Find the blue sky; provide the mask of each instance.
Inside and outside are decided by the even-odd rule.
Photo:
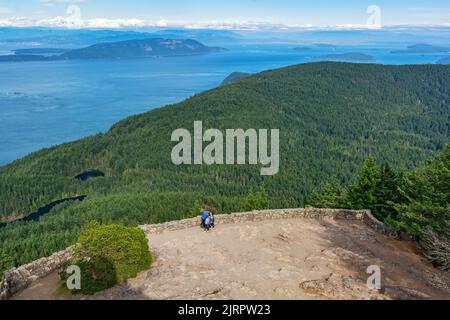
[[[365,24],[369,15],[366,11],[367,7],[373,4],[381,8],[382,25],[403,25],[407,24],[450,25],[450,0],[436,0],[432,1],[420,0],[375,0],[371,1],[357,0],[344,1],[318,0],[311,1],[291,0],[175,0],[36,0],[0,0],[0,21],[8,21],[12,19],[29,23],[36,23],[41,20],[49,20],[57,17],[68,18],[67,7],[74,4],[80,8],[82,20],[98,19],[123,20],[135,19],[142,22],[149,23],[171,24],[177,22],[181,24],[217,22],[258,22],[272,24],[327,26],[342,25],[358,25]],[[55,24],[62,23],[60,18]]]

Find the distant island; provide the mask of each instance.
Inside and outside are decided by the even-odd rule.
[[[238,72],[233,72],[226,78],[224,80],[221,85],[225,85],[233,83],[240,80],[248,77],[252,75],[250,73]]]
[[[68,50],[58,49],[26,49],[16,50],[14,55],[0,56],[0,62],[15,61],[43,61],[66,60],[108,59],[152,58],[162,57],[183,56],[203,54],[226,51],[226,49],[217,47],[208,47],[197,41],[188,39],[186,40],[172,39],[153,38],[149,39],[141,39],[116,42],[100,43],[84,48]],[[61,54],[55,55],[44,55],[52,52]]]
[[[317,56],[313,58],[319,59],[323,59],[341,61],[362,62],[371,62],[376,60],[373,56],[367,54],[354,52],[349,52],[351,53],[331,54]]]
[[[59,55],[71,50],[72,49],[54,48],[31,48],[29,49],[21,49],[13,50],[16,56],[17,55]]]
[[[49,57],[38,55],[28,55],[22,54],[20,55],[8,55],[0,56],[0,62],[19,62],[38,61],[42,61],[57,60],[55,59],[50,59]]]
[[[397,54],[417,54],[436,53],[449,52],[450,48],[448,48],[426,44],[417,44],[409,46],[404,50],[399,50],[393,51],[390,53]]]
[[[450,64],[450,56],[445,56],[447,57],[444,57],[438,60],[437,63],[438,64]]]
[[[335,48],[336,46],[332,44],[326,43],[317,43],[314,45],[320,48]]]
[[[312,48],[304,46],[300,46],[302,47],[297,47],[293,49],[294,51],[301,52],[308,52],[312,50]]]

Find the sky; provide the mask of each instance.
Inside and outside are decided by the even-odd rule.
[[[443,25],[450,26],[450,1],[446,0],[355,0],[343,1],[321,0],[308,1],[294,0],[132,0],[0,0],[0,26],[28,26],[32,25],[82,27],[127,27],[160,26],[227,28],[275,26],[298,27],[333,27],[348,28],[365,26],[370,17],[376,17],[381,26],[404,25]],[[366,12],[370,5],[378,6],[376,11]]]

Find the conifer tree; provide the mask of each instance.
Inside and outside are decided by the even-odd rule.
[[[336,178],[333,178],[331,182],[323,184],[319,193],[317,193],[311,197],[311,198],[308,202],[309,205],[318,208],[344,208],[346,204],[346,194],[345,189],[341,186]]]
[[[349,207],[356,209],[369,209],[374,210],[376,201],[375,192],[378,182],[379,184],[380,175],[379,171],[373,159],[369,158],[364,164],[362,168],[358,174],[356,182],[349,187],[348,198],[348,203]]]

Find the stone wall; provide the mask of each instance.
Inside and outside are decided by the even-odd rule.
[[[247,212],[228,214],[216,215],[215,220],[216,224],[222,224],[239,223],[253,221],[273,220],[284,219],[301,218],[322,219],[327,218],[353,220],[363,220],[364,214],[370,214],[370,211],[360,211],[336,209],[297,208],[299,209],[280,209],[259,211]],[[200,226],[200,220],[199,216],[194,218],[170,222],[159,224],[139,226],[147,234],[152,234],[189,228]]]
[[[297,209],[284,209],[257,211],[229,214],[215,215],[216,224],[223,224],[240,223],[252,221],[274,220],[298,218],[321,219],[332,219],[361,220],[376,231],[389,236],[399,237],[398,233],[385,227],[383,223],[377,220],[368,210],[356,211],[352,210],[332,209],[299,208]],[[46,258],[43,258],[26,265],[6,271],[0,284],[0,300],[8,298],[26,288],[35,281],[44,277],[61,267],[62,264],[70,260],[73,256],[73,252],[72,247]],[[158,224],[139,226],[147,235],[160,233],[166,231],[171,231],[200,226],[200,217]]]
[[[26,288],[34,282],[48,275],[59,268],[64,263],[70,260],[73,256],[72,247],[65,250],[57,253],[56,253],[49,257],[40,259],[28,264],[4,272],[3,279],[0,285],[0,300],[7,299],[16,293]]]
[[[364,214],[363,219],[363,220],[367,226],[368,226],[379,233],[383,234],[390,237],[397,238],[401,238],[402,234],[398,231],[388,228],[385,224],[374,217],[370,211],[369,211]]]

